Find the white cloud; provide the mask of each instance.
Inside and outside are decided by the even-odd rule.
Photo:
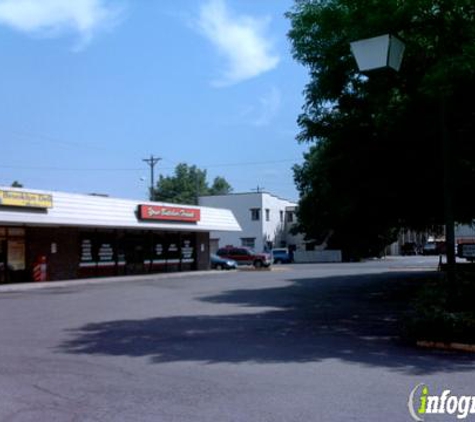
[[[198,24],[201,31],[215,46],[218,50],[227,60],[227,65],[221,78],[212,83],[216,86],[227,86],[255,77],[276,67],[279,61],[279,57],[272,53],[272,43],[263,35],[269,23],[269,18],[258,19],[247,16],[232,16],[223,0],[209,0],[202,6]]]
[[[257,118],[252,122],[255,126],[265,126],[270,124],[272,120],[279,110],[281,105],[281,93],[276,87],[272,87],[272,89],[267,93],[259,98],[259,114]]]
[[[77,32],[81,38],[76,48],[81,48],[89,42],[97,30],[112,26],[117,23],[122,9],[116,6],[107,5],[104,0],[0,0],[0,24],[7,25],[16,30],[31,34],[43,36],[57,36],[66,32]]]
[[[253,105],[249,105],[242,109],[238,116],[239,123],[242,123],[243,119],[248,124],[259,127],[267,126],[272,123],[273,120],[281,108],[282,100],[282,96],[280,90],[273,86],[269,91],[261,95]]]

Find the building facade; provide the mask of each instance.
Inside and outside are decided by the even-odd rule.
[[[199,204],[203,206],[228,209],[233,213],[242,229],[242,232],[225,232],[213,230],[210,235],[212,251],[228,245],[250,247],[258,251],[268,251],[275,247],[289,247],[295,250],[302,247],[303,239],[301,235],[292,235],[290,231],[296,220],[296,203],[278,197],[266,192],[253,192],[211,196],[203,196],[199,198]]]
[[[239,225],[230,210],[121,199],[107,197],[0,187],[0,283],[11,282],[51,280],[191,270],[209,269],[209,235],[211,231],[240,231]]]
[[[419,232],[408,230],[401,230],[398,236],[398,240],[386,248],[386,254],[391,255],[404,255],[404,244],[411,243],[417,245],[417,252],[422,254],[423,247],[426,242],[430,242],[445,243],[445,227],[441,225],[442,226],[434,227],[432,231]],[[473,225],[459,224],[455,224],[454,231],[456,245],[465,244],[475,244],[475,222]]]

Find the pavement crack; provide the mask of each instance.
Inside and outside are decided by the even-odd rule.
[[[38,390],[52,396],[65,400],[70,401],[74,401],[74,400],[66,396],[64,396],[60,394],[50,390],[44,387],[42,387],[36,384],[33,384],[33,387]]]

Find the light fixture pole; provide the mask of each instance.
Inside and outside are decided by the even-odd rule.
[[[455,236],[455,226],[453,209],[452,192],[452,152],[446,120],[446,105],[444,93],[441,93],[439,100],[439,113],[441,137],[443,161],[443,192],[445,224],[445,238],[446,252],[447,278],[450,283],[455,282],[456,276]]]
[[[350,43],[351,50],[356,60],[358,67],[361,72],[370,72],[377,69],[382,69],[386,68],[398,71],[401,65],[405,46],[401,40],[393,35],[386,34],[383,35]],[[445,99],[443,92],[440,96],[440,106],[439,113],[443,162],[443,191],[446,249],[447,277],[449,282],[455,281],[455,274],[456,270],[454,220],[452,197],[452,174],[451,170],[452,162],[450,141],[446,122]]]

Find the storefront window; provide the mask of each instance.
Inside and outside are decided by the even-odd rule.
[[[152,251],[152,272],[162,271],[166,271],[166,240],[164,236],[160,234],[153,234]]]
[[[25,228],[3,227],[0,230],[0,283],[11,282],[20,282],[26,280],[26,259]]]
[[[178,271],[180,268],[180,237],[178,233],[167,233],[166,254],[167,267],[167,271]]]
[[[5,283],[7,280],[7,243],[6,239],[2,238],[0,238],[0,283]]]
[[[85,238],[81,239],[80,252],[80,265],[87,264],[94,264],[95,266],[95,262],[93,258],[92,249],[92,240],[89,236]]]
[[[159,272],[189,271],[196,268],[196,235],[192,233],[158,232],[147,231],[84,231],[80,237],[80,260],[79,277],[91,277],[109,275],[141,274]]]
[[[193,234],[182,234],[181,245],[181,256],[182,270],[190,270],[194,268],[195,260],[195,240]]]
[[[112,242],[105,240],[99,242],[97,252],[98,260],[98,264],[101,265],[112,265],[110,264],[115,265],[115,257],[114,248]]]
[[[80,237],[80,256],[79,273],[80,277],[89,277],[107,275],[116,275],[116,237],[114,232],[85,232]]]
[[[25,264],[25,243],[24,239],[9,239],[8,242],[7,252],[8,260],[8,264],[9,268],[13,271],[22,271],[26,269]]]

